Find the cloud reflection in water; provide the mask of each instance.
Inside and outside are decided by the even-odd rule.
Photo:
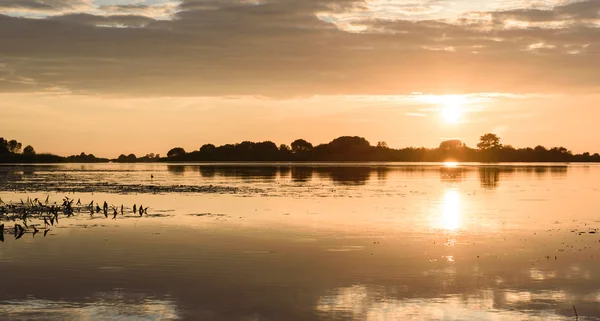
[[[564,299],[563,295],[555,293],[543,294],[500,292],[496,292],[492,290],[483,290],[478,293],[470,295],[450,295],[445,298],[416,298],[398,299],[381,292],[377,289],[361,285],[354,286],[338,288],[328,295],[322,296],[317,302],[316,311],[326,319],[341,319],[374,321],[385,320],[565,320],[574,319],[556,314],[550,307],[546,310],[524,310],[518,311],[506,309],[498,306],[497,302],[508,302],[525,297],[556,298]]]
[[[30,297],[24,300],[6,301],[0,307],[0,319],[7,316],[13,319],[46,320],[114,320],[118,319],[137,320],[168,320],[179,319],[175,303],[167,298],[161,299],[140,294],[118,291],[107,293],[97,293],[86,302],[71,302],[59,300],[47,300]]]

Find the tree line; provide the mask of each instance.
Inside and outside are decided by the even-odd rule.
[[[465,162],[600,162],[600,155],[596,153],[592,155],[590,153],[574,154],[569,150],[563,147],[547,148],[539,145],[534,148],[515,148],[510,145],[503,145],[499,136],[489,133],[481,136],[476,148],[471,148],[459,140],[450,140],[442,142],[437,148],[420,148],[410,147],[398,149],[389,148],[386,142],[380,141],[375,146],[364,138],[356,136],[345,136],[337,138],[328,143],[314,146],[308,141],[301,139],[296,140],[289,145],[282,144],[278,146],[274,143],[269,141],[256,143],[247,141],[237,144],[230,144],[219,146],[208,144],[204,145],[198,150],[187,152],[181,147],[172,148],[163,160],[176,162],[181,161],[386,161],[409,162],[444,162],[448,161]]]
[[[108,162],[111,160],[104,158],[98,158],[91,154],[88,155],[83,153],[66,157],[45,153],[38,154],[32,146],[28,145],[21,150],[23,144],[15,140],[8,140],[0,137],[0,163],[62,163],[66,162],[71,163],[85,163]]]
[[[289,145],[283,144],[278,146],[271,141],[261,142],[246,141],[236,144],[228,144],[220,146],[205,144],[197,150],[187,152],[184,148],[178,147],[170,149],[165,157],[151,153],[139,158],[134,154],[122,155],[114,159],[98,158],[93,155],[83,153],[66,157],[49,154],[37,154],[33,147],[29,145],[22,149],[22,144],[15,140],[0,139],[0,162],[6,163],[15,162],[29,163],[34,162],[46,163],[53,162],[79,162],[83,163],[98,162],[193,162],[270,161],[388,161],[403,162],[444,162],[448,161],[463,162],[600,162],[600,155],[587,153],[575,154],[563,146],[548,148],[542,146],[519,148],[502,144],[499,136],[489,133],[480,137],[476,148],[469,147],[460,140],[450,140],[442,142],[437,148],[411,147],[397,149],[389,148],[386,142],[381,141],[373,145],[363,137],[353,136],[345,136],[337,138],[328,143],[314,146],[304,139],[297,139]]]

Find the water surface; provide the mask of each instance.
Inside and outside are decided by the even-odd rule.
[[[17,165],[0,166],[0,197],[5,202],[24,200],[28,197],[60,202],[65,197],[125,207],[127,214],[114,219],[81,213],[51,228],[47,236],[27,234],[17,241],[8,233],[0,247],[0,270],[3,276],[0,291],[0,319],[76,320],[80,319],[293,320],[574,320],[574,304],[581,320],[600,320],[600,232],[600,166],[556,164],[511,164],[507,165],[449,164],[330,163],[326,164],[112,164]],[[149,206],[149,216],[136,217],[130,213],[133,203]]]

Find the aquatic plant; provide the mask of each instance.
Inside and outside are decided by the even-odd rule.
[[[5,202],[0,198],[0,222],[13,222],[15,227],[5,229],[4,223],[0,225],[0,242],[4,242],[4,235],[5,233],[14,235],[15,240],[19,239],[25,234],[30,233],[34,236],[41,231],[38,227],[44,229],[44,238],[52,227],[59,224],[59,218],[66,218],[87,213],[92,217],[102,211],[105,218],[108,218],[109,203],[104,200],[102,208],[92,200],[89,204],[84,205],[79,198],[76,200],[65,196],[61,204],[54,202],[50,202],[49,195],[43,202],[37,198],[20,199],[19,201]],[[137,205],[133,204],[134,214],[139,214],[139,218],[144,214],[148,214],[148,207],[139,206],[139,210],[135,211]],[[117,219],[118,214],[117,207],[112,204],[113,214],[112,219]],[[121,216],[126,217],[124,214],[126,208],[122,203],[121,205]]]

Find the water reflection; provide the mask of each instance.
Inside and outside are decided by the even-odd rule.
[[[399,176],[417,174],[426,175],[432,172],[439,172],[440,181],[458,183],[464,181],[473,172],[477,172],[482,187],[488,189],[495,189],[502,179],[508,179],[520,174],[534,173],[541,178],[548,176],[553,177],[566,177],[568,167],[556,165],[509,165],[493,166],[463,165],[453,162],[440,164],[411,165],[377,164],[368,165],[362,164],[342,164],[327,165],[323,164],[313,165],[262,165],[242,164],[220,165],[188,165],[173,171],[193,171],[200,170],[202,177],[209,178],[219,177],[244,179],[253,178],[259,178],[267,180],[283,179],[291,177],[292,181],[297,183],[310,182],[316,175],[320,179],[329,180],[335,184],[344,185],[365,185],[371,180],[386,181],[393,175]]]
[[[170,320],[179,319],[175,303],[169,298],[163,299],[145,295],[127,292],[120,290],[109,292],[95,293],[91,298],[87,298],[80,301],[71,302],[63,300],[55,300],[40,299],[29,297],[23,300],[11,300],[0,303],[0,318],[7,318],[15,320],[101,320],[117,320],[121,319],[136,320]],[[4,313],[1,311],[9,311]]]
[[[489,189],[493,189],[497,187],[500,179],[500,175],[501,169],[494,167],[483,167],[479,169],[479,177],[482,188]]]
[[[462,182],[466,177],[468,170],[468,169],[464,167],[452,166],[442,166],[444,167],[440,167],[439,171],[440,175],[440,180],[444,182],[451,182],[455,183]]]
[[[377,180],[380,181],[385,181],[388,177],[388,175],[390,171],[382,167],[378,167],[377,170]]]
[[[358,164],[186,165],[112,165],[63,165],[53,168],[34,166],[34,174],[27,176],[22,166],[0,167],[0,190],[19,185],[30,194],[32,185],[47,190],[59,185],[94,185],[94,195],[68,195],[86,201],[139,204],[169,211],[169,217],[118,219],[78,215],[79,222],[62,221],[45,240],[41,235],[0,243],[0,270],[3,276],[0,291],[0,319],[137,319],[240,320],[574,320],[572,305],[576,305],[582,320],[597,320],[600,313],[598,251],[597,215],[599,167],[585,172],[573,167],[528,166],[413,164]],[[95,186],[104,186],[108,182],[116,186],[144,184],[252,187],[250,191],[239,188],[234,195],[183,195],[170,189],[163,194],[101,194]],[[24,195],[4,192],[0,195],[16,201]],[[223,213],[223,218],[210,215],[191,216],[191,213]],[[495,192],[479,192],[482,186]],[[584,234],[570,232],[579,228]]]
[[[289,167],[284,166],[279,168],[279,178],[281,179],[285,179],[290,177],[291,171],[292,170],[291,166]]]
[[[546,300],[550,302],[557,302],[566,298],[562,291],[554,291],[546,293],[515,292],[498,292],[491,290],[482,290],[477,293],[458,295],[450,295],[444,298],[395,298],[389,289],[369,287],[364,285],[337,288],[331,294],[322,296],[317,303],[316,310],[326,319],[367,320],[496,320],[573,320],[574,318],[559,314],[551,306],[540,303]],[[504,304],[509,305],[518,302],[527,302],[530,307],[537,305],[538,310],[522,309],[504,309]],[[497,302],[504,302],[500,307]]]
[[[502,189],[492,193],[471,193],[479,187],[476,174],[461,184],[439,182],[438,167],[423,178],[417,171],[413,180],[399,182],[394,188],[418,192],[399,196],[371,198],[324,198],[295,194],[291,198],[218,196],[144,195],[121,196],[125,201],[145,197],[143,204],[159,205],[161,199],[177,199],[172,204],[201,212],[228,213],[227,220],[176,214],[172,217],[132,220],[99,219],[96,228],[66,228],[48,239],[27,238],[26,242],[0,243],[0,268],[3,284],[0,294],[0,319],[130,319],[247,320],[574,320],[572,306],[576,305],[582,320],[597,320],[600,313],[598,285],[599,273],[596,254],[600,249],[597,234],[578,235],[570,232],[583,217],[580,228],[598,227],[596,206],[569,212],[556,209],[556,203],[534,202],[520,203]],[[553,189],[571,198],[580,194],[595,200],[596,194],[585,186],[593,185],[600,171],[593,173],[576,173],[557,190],[555,182],[538,180],[534,174],[528,184],[537,184],[526,192],[529,199],[549,197],[545,190]],[[512,228],[505,230],[492,229],[489,223],[501,216]],[[396,182],[398,172],[389,170],[389,182]],[[557,252],[567,246],[576,246],[571,252]],[[469,228],[473,219],[477,221],[477,229]],[[454,246],[445,246],[450,234]],[[194,172],[184,172],[200,177],[197,166]],[[292,224],[303,220],[311,225]],[[378,194],[381,184],[374,184]]]
[[[199,168],[201,176],[205,178],[213,178],[217,175],[217,171],[215,167],[205,166],[200,166],[197,168]]]
[[[565,178],[568,172],[568,166],[562,165],[511,166],[507,165],[491,166],[485,165],[483,166],[478,166],[477,168],[481,187],[485,189],[494,189],[498,187],[501,180],[515,177],[517,175],[522,175],[535,174],[537,178],[543,179],[548,177],[555,178]]]
[[[199,170],[202,177],[207,178],[212,178],[218,176],[228,178],[237,178],[246,180],[259,179],[273,180],[276,179],[278,174],[289,172],[289,168],[274,166],[230,166],[226,165],[222,166],[218,165],[205,166],[191,165],[168,165],[169,168],[177,168],[181,167],[181,171],[196,172]]]
[[[390,169],[383,167],[379,168],[367,167],[343,167],[316,167],[315,170],[321,178],[327,178],[336,183],[342,185],[365,185],[370,179],[372,173],[381,176],[383,171],[384,172]]]
[[[459,191],[456,189],[450,189],[445,191],[442,207],[442,217],[440,223],[440,228],[451,231],[458,230],[461,226],[461,203]]]
[[[23,169],[23,175],[26,176],[31,176],[35,174],[35,167],[33,166],[24,166]]]
[[[462,208],[460,192],[458,188],[455,187],[451,188],[447,188],[444,192],[441,200],[438,206],[435,206],[431,215],[431,227],[451,232],[461,229],[462,219]]]
[[[183,175],[186,170],[186,166],[180,165],[167,165],[167,169],[171,174],[178,175]]]
[[[211,185],[215,183],[228,184],[279,181],[283,183],[290,181],[297,184],[315,185],[325,183],[347,186],[362,186],[374,181],[385,184],[391,181],[419,178],[427,178],[437,173],[441,182],[460,183],[478,177],[481,187],[485,189],[496,189],[502,180],[509,180],[528,175],[540,179],[556,178],[561,179],[565,178],[569,167],[561,165],[500,165],[445,163],[418,164],[386,163],[306,163],[299,164],[279,163],[233,163],[231,164],[96,164],[83,166],[75,164],[53,165],[22,165],[0,166],[0,190],[15,191],[66,191],[71,187],[75,187],[72,191],[87,191],[100,186],[109,186],[111,190],[129,190],[132,184],[147,186],[175,184],[185,190],[187,186]]]
[[[291,169],[291,176],[293,181],[301,183],[310,181],[313,177],[313,170],[311,167],[297,166],[293,166]]]

